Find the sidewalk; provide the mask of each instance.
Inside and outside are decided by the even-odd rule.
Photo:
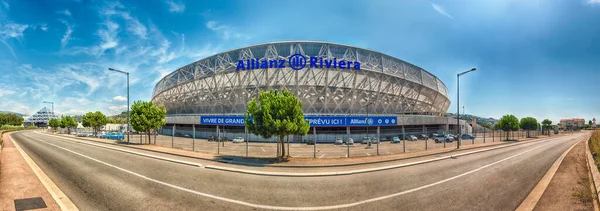
[[[15,205],[15,200],[41,197],[46,207],[38,210],[60,210],[58,205],[19,152],[13,143],[8,134],[3,134],[3,142],[4,146],[1,151],[0,164],[0,191],[0,210],[16,210]],[[41,207],[39,202],[29,200],[31,201],[19,201],[20,206]],[[24,204],[20,202],[25,202]]]
[[[459,149],[452,147],[435,149],[424,151],[385,155],[363,157],[341,158],[318,159],[310,158],[291,158],[284,162],[277,162],[276,159],[244,157],[239,156],[217,155],[200,152],[153,145],[145,145],[123,144],[112,140],[83,137],[76,137],[71,135],[59,134],[54,134],[60,136],[97,142],[122,146],[138,149],[146,150],[163,153],[211,161],[216,161],[233,164],[252,166],[285,167],[319,167],[346,166],[367,164],[389,162],[407,159],[434,155],[455,152],[462,152],[471,150],[503,145],[523,143],[534,140],[538,140],[539,138],[523,138],[516,142],[512,141],[506,142],[502,141],[494,142],[489,142],[484,144],[464,145]],[[547,138],[545,135],[541,138]]]
[[[587,161],[585,155],[586,150],[585,141],[577,143],[577,144],[566,156],[559,167],[544,193],[533,210],[554,210],[558,211],[575,210],[595,210],[592,201],[594,200],[592,196],[593,192],[590,188],[589,172],[587,166]]]

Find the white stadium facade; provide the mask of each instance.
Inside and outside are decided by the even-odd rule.
[[[312,124],[308,137],[294,137],[294,141],[315,139],[319,142],[332,142],[338,138],[386,137],[408,134],[456,133],[456,119],[445,115],[450,103],[446,85],[434,75],[419,67],[396,58],[374,51],[346,45],[325,42],[309,41],[286,41],[260,44],[223,52],[192,63],[178,69],[161,79],[154,88],[152,102],[166,106],[167,112],[167,124],[160,132],[166,135],[190,135],[195,132],[195,137],[204,138],[211,136],[226,136],[229,140],[240,135],[250,141],[269,141],[245,132],[243,119],[248,100],[256,97],[260,91],[274,89],[288,89],[302,101],[305,118]],[[461,133],[470,133],[472,128],[461,119]]]

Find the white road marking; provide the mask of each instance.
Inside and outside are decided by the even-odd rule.
[[[305,211],[319,210],[340,209],[352,207],[363,204],[387,199],[414,192],[441,184],[448,182],[453,180],[479,171],[489,167],[521,155],[542,147],[549,144],[548,143],[544,144],[492,163],[483,166],[478,168],[440,181],[408,190],[392,194],[351,203],[325,206],[305,207],[294,207],[276,206],[256,204],[238,200],[221,197],[197,191],[178,186],[154,179],[148,177],[122,168],[96,159],[82,154],[47,142],[41,141],[41,142],[89,159],[105,165],[144,179],[170,187],[176,189],[190,193],[210,198],[260,209],[283,210],[307,210]],[[36,138],[35,139],[40,140]]]
[[[156,159],[168,161],[183,164],[195,166],[204,168],[203,164],[174,159],[158,156],[151,155],[149,154],[141,153],[133,151],[121,149],[113,147],[111,147],[99,144],[92,143],[88,141],[82,142],[84,141],[76,140],[66,137],[57,136],[55,137],[73,141],[74,142],[86,144],[95,146],[103,148],[110,149],[123,152],[137,155]],[[29,136],[23,134],[25,137],[37,139],[33,137]]]
[[[369,153],[365,153],[369,156],[371,155]]]
[[[264,148],[262,146],[261,149],[263,152],[266,152]]]
[[[319,159],[324,157],[326,154],[324,154],[320,156]]]

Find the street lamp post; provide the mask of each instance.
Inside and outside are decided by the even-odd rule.
[[[370,102],[365,105],[366,109],[366,117],[365,121],[367,128],[367,132],[368,142],[369,140],[368,145],[368,147],[371,147],[371,137],[369,135],[369,122],[368,124],[369,116],[369,105],[373,104],[375,102]],[[378,145],[377,146],[378,148]],[[378,149],[377,150],[378,152]]]
[[[465,74],[476,70],[476,68],[473,68],[469,70],[458,74],[457,75],[457,149],[461,148],[460,147],[460,128],[460,113],[459,92],[460,94],[459,89],[460,88],[459,83],[460,79],[459,81],[460,76]]]
[[[52,113],[50,119],[48,121],[53,118],[54,118],[54,104],[53,106],[54,102],[43,101],[43,103],[51,104],[52,106]],[[47,127],[49,125],[46,125],[46,129]]]
[[[127,72],[119,70],[112,68],[108,68],[108,70],[118,72],[126,75],[127,77],[127,142],[129,145],[130,141],[130,129],[131,125],[130,120],[130,100],[129,81],[129,72]]]
[[[51,104],[52,106],[52,117],[54,117],[54,102],[43,101],[43,103]]]

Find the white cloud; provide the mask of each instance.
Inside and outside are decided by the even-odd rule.
[[[70,11],[67,9],[63,10],[61,10],[56,12],[56,13],[65,15],[69,17],[70,17],[72,16]]]
[[[13,57],[17,58],[17,57],[9,43],[7,41],[8,39],[13,38],[19,40],[23,37],[23,32],[30,26],[25,24],[20,24],[9,22],[8,23],[4,23],[4,24],[0,23],[0,42],[2,42],[9,50],[13,56]]]
[[[65,21],[63,20],[58,20],[60,21],[66,26],[66,30],[64,35],[63,36],[61,40],[61,47],[64,48],[68,43],[71,39],[71,35],[73,31],[73,29],[71,25]]]
[[[13,38],[20,39],[18,38],[23,37],[23,33],[29,26],[30,25],[22,24],[18,24],[10,22],[5,24],[0,24],[0,39],[4,39]]]
[[[5,1],[1,1],[4,7],[8,10],[10,7],[10,5]]]
[[[185,5],[182,3],[177,3],[173,0],[168,0],[164,2],[169,5],[169,11],[171,12],[180,13],[184,11],[185,9]]]
[[[147,37],[147,28],[137,19],[132,17],[129,13],[125,12],[120,12],[121,16],[126,20],[127,20],[127,26],[128,24],[127,30],[141,38],[146,39]]]
[[[14,90],[7,89],[7,87],[4,87],[0,89],[0,97],[8,95],[12,95],[16,93]]]
[[[445,16],[451,19],[454,19],[454,17],[446,12],[442,7],[434,3],[431,3],[432,6],[434,10],[440,14]]]
[[[588,3],[591,4],[600,4],[600,0],[588,0]]]
[[[116,96],[112,99],[115,101],[123,102],[128,100],[127,99],[127,98],[123,96]]]
[[[41,23],[39,24],[33,25],[32,27],[34,30],[39,28],[39,29],[43,31],[47,31],[48,29],[48,24],[46,23]]]
[[[110,114],[117,114],[127,110],[127,105],[123,105],[119,106],[109,106],[108,108],[112,113]]]
[[[220,25],[215,21],[209,21],[206,23],[206,27],[211,30],[221,34],[222,38],[226,40],[232,37],[237,38],[247,38],[249,37],[238,32],[232,27],[225,25]]]

